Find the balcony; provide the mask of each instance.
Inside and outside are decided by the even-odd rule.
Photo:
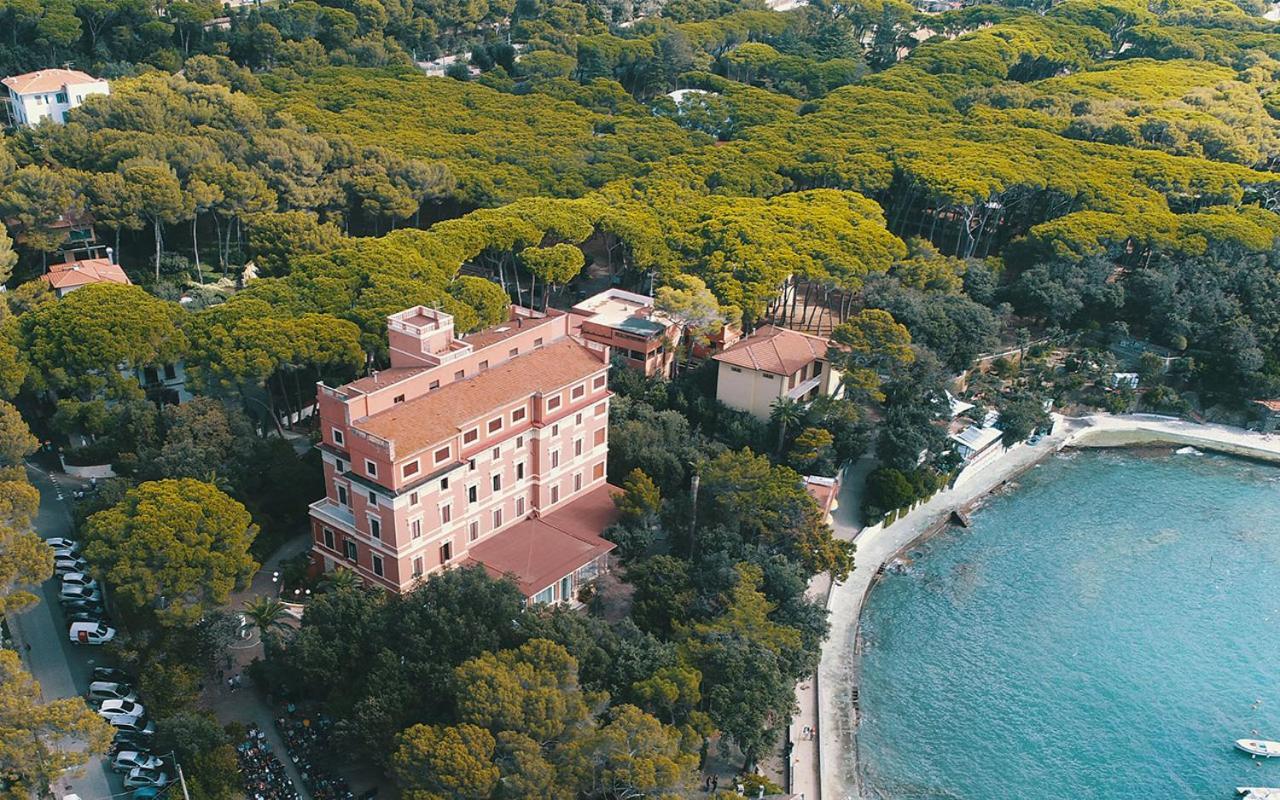
[[[340,528],[348,532],[356,532],[355,519],[350,509],[330,499],[326,498],[310,504],[309,508],[312,516],[322,521]]]
[[[822,379],[820,375],[802,382],[792,389],[787,392],[787,397],[794,400],[799,400],[803,398],[820,385]]]

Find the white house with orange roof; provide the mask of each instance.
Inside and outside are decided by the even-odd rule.
[[[830,344],[828,339],[770,325],[761,328],[713,357],[718,363],[717,399],[729,407],[748,412],[761,419],[768,420],[774,402],[782,396],[804,403],[810,402],[819,395],[839,396],[842,392],[841,373],[831,367],[827,354]]]
[[[5,78],[0,81],[9,91],[10,116],[13,124],[33,127],[46,120],[62,125],[68,111],[81,105],[86,97],[94,95],[107,95],[111,92],[107,81],[77,70],[61,69],[47,69]]]
[[[50,265],[47,273],[40,278],[48,283],[59,298],[75,290],[91,284],[102,283],[113,283],[127,285],[131,282],[120,266],[105,258],[88,258]]]

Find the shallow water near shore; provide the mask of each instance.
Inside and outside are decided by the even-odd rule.
[[[1021,799],[1230,798],[1239,785],[1280,786],[1280,758],[1265,764],[1233,749],[1232,740],[1253,735],[1280,740],[1280,468],[1225,457],[1175,454],[1163,452],[1085,451],[1056,456],[1019,478],[1017,487],[991,499],[972,517],[973,528],[946,532],[914,548],[908,573],[885,576],[870,595],[862,619],[860,755],[868,797],[972,800]]]

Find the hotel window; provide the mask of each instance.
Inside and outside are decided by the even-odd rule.
[[[413,578],[420,578],[423,574],[423,562],[421,557],[417,557],[413,559]]]
[[[465,376],[465,370],[457,370],[454,375],[454,380],[462,380]]]
[[[67,101],[67,94],[59,92],[55,96],[56,102],[65,104]]]
[[[415,519],[410,522],[411,538],[414,539],[421,538],[421,519]]]
[[[525,476],[525,466],[524,461],[516,464],[516,480],[523,480]]]
[[[494,492],[498,492],[501,491],[501,487],[502,481],[500,474],[496,474],[492,476],[492,487]]]
[[[502,509],[501,508],[493,510],[493,528],[496,529],[502,527],[503,517]]]
[[[574,491],[576,492],[581,491],[582,485],[582,473],[578,473],[574,475]]]
[[[554,586],[545,589],[534,596],[533,601],[536,604],[550,604],[554,599]]]
[[[437,450],[434,455],[434,460],[436,464],[438,464],[448,459],[450,455],[450,447],[445,447]]]
[[[521,421],[526,417],[526,408],[517,408],[512,412],[511,417],[513,423]]]
[[[350,539],[346,539],[344,542],[346,557],[349,560],[353,562],[358,560],[358,549],[356,543]]]
[[[543,346],[543,338],[539,337],[534,340],[534,347],[539,348]]]
[[[501,451],[499,447],[494,447],[491,453],[491,457],[494,461],[501,459]]]
[[[337,488],[338,499],[340,504],[345,507],[350,505],[347,487],[342,485],[338,485]]]
[[[373,539],[380,540],[380,531],[381,527],[379,519],[371,518],[369,519],[370,533]]]
[[[338,445],[344,445],[344,437],[342,431],[336,428],[332,429],[332,435],[334,442]]]
[[[559,424],[554,424],[551,429],[551,435],[554,437],[559,435]]]
[[[345,462],[338,458],[335,462],[335,472],[339,474],[343,473],[345,470]]]
[[[419,471],[419,461],[415,460],[415,461],[405,464],[403,468],[403,476],[408,477],[415,474]]]
[[[449,486],[449,479],[446,475],[446,477],[440,479],[439,486],[440,490],[443,491],[448,490]]]
[[[371,477],[377,477],[377,467],[376,463],[370,460],[366,459],[365,465],[367,474]]]
[[[559,450],[552,450],[550,454],[551,466],[553,468],[559,467]]]
[[[373,555],[372,558],[373,571],[376,576],[382,577],[384,574],[383,559],[377,555]]]
[[[503,426],[503,421],[501,417],[499,417],[489,421],[487,428],[489,434],[491,434],[501,430]]]
[[[598,480],[604,478],[605,465],[602,463],[597,463],[593,468],[593,480]]]
[[[606,378],[603,374],[595,378],[593,382],[593,389],[600,389],[604,387],[606,382]]]
[[[583,440],[580,438],[574,440],[574,456],[577,457],[581,456],[583,451]]]
[[[478,429],[471,429],[464,433],[463,441],[468,444],[474,442],[478,439]]]
[[[743,369],[736,367],[732,367],[731,365],[730,370],[730,371],[736,373],[741,373]]]
[[[585,386],[580,385],[573,388],[571,392],[571,399],[575,400],[581,398],[585,393]]]
[[[415,491],[409,494],[409,506],[416,506],[420,503],[419,492]]]
[[[606,403],[601,403],[596,406],[595,411],[596,416],[600,416],[606,413]]]
[[[508,354],[510,358],[515,358],[519,353],[519,349],[517,348],[510,349]]]
[[[393,397],[393,404],[397,404],[405,402],[405,394],[401,394]]]
[[[558,485],[556,486],[552,486],[550,490],[550,503],[553,504],[557,503],[559,500],[559,489]]]
[[[770,380],[774,379],[775,375],[765,372],[767,373],[763,373],[763,377],[766,379]]]
[[[376,507],[378,504],[378,495],[374,492],[370,491],[368,494],[368,500],[369,504]]]
[[[522,449],[524,445],[524,437],[519,435],[516,439],[515,445],[516,449]]]
[[[439,550],[441,563],[444,564],[450,561],[452,557],[452,550],[451,543],[447,542],[440,546]]]
[[[469,526],[468,533],[469,541],[475,541],[478,539],[479,531],[479,525],[478,521],[472,521]]]
[[[560,407],[561,403],[561,399],[559,395],[548,399],[546,405],[547,410],[554,410]]]
[[[435,380],[430,383],[428,389],[430,392],[440,387],[440,380]]]
[[[478,488],[476,485],[472,485],[467,488],[468,503],[476,503],[478,498]]]
[[[334,549],[334,536],[333,531],[329,528],[326,527],[322,529],[324,546],[330,550]]]
[[[525,499],[522,497],[517,497],[515,507],[517,517],[523,517],[525,514]]]
[[[594,446],[600,446],[605,443],[606,433],[605,428],[596,429],[594,436]]]
[[[575,425],[581,425],[583,421],[583,417],[582,413],[578,413],[575,418]]]
[[[468,471],[475,471],[477,467],[475,458],[468,459]]]
[[[451,522],[451,504],[444,504],[440,506],[440,510],[442,525]]]
[[[488,360],[483,360],[479,363],[478,367],[481,372],[488,370],[489,366]]]

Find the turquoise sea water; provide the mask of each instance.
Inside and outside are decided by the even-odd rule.
[[[967,530],[952,530],[917,547],[909,573],[886,576],[873,591],[864,612],[860,696],[865,717],[859,733],[865,787],[870,797],[975,800],[1157,800],[1230,798],[1238,785],[1280,786],[1280,758],[1265,764],[1233,749],[1232,740],[1252,735],[1280,740],[1280,469],[1221,457],[1089,450],[1055,457],[1019,478],[1019,487],[989,501]]]

